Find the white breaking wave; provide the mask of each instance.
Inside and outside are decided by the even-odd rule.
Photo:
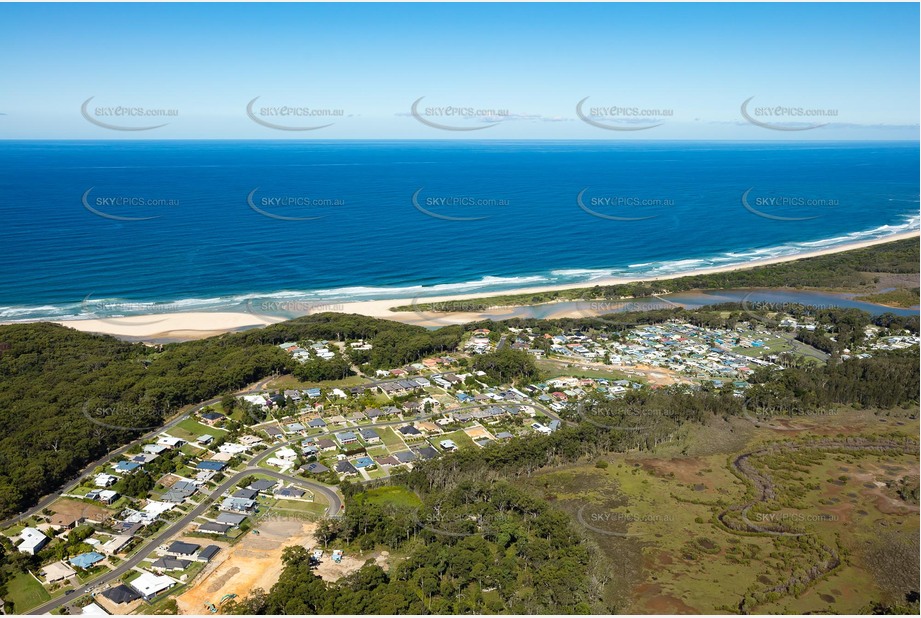
[[[265,307],[267,301],[289,301],[318,304],[344,303],[353,301],[416,298],[480,292],[496,294],[511,290],[544,285],[590,283],[597,280],[615,277],[652,277],[675,276],[709,267],[722,267],[773,258],[799,255],[813,251],[920,230],[921,215],[906,215],[903,223],[878,227],[814,241],[793,242],[773,247],[730,251],[715,256],[631,264],[625,268],[551,270],[548,274],[511,277],[485,276],[473,281],[440,284],[391,287],[375,286],[359,286],[314,290],[286,290],[229,295],[210,298],[190,298],[167,301],[134,300],[118,298],[87,298],[82,301],[50,305],[0,307],[0,322],[48,320],[74,320],[189,311],[249,311],[255,307]],[[260,306],[253,301],[263,301]]]

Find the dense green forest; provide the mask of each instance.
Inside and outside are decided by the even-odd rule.
[[[359,548],[372,549],[381,544],[405,555],[389,572],[372,563],[334,584],[327,583],[314,574],[305,549],[296,547],[286,549],[284,573],[268,594],[260,591],[224,610],[228,613],[253,614],[356,614],[589,613],[592,609],[603,612],[585,577],[592,556],[565,514],[507,482],[481,482],[456,484],[449,489],[425,493],[422,507],[366,501],[363,487],[346,488],[346,510],[342,519],[325,521],[320,535],[329,543],[357,543]]]
[[[810,288],[873,292],[880,274],[918,274],[920,256],[918,239],[908,239],[850,251],[728,272],[681,277],[656,281],[636,282],[616,285],[496,296],[476,299],[476,304],[483,307],[524,305],[562,300],[575,300],[641,298],[655,295],[693,290],[744,288]],[[428,311],[449,312],[469,310],[470,300],[415,304],[398,307],[396,311]]]

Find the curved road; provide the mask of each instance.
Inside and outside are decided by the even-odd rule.
[[[206,497],[188,513],[139,547],[133,556],[124,560],[114,569],[78,588],[66,595],[29,610],[28,614],[45,614],[78,598],[101,585],[117,579],[131,570],[139,564],[157,547],[163,544],[199,516],[208,510],[215,500],[245,477],[257,473],[304,486],[324,496],[328,500],[327,517],[338,517],[343,506],[342,500],[338,493],[329,487],[315,482],[250,465],[250,466],[227,479]],[[251,463],[256,463],[275,449],[270,449],[259,454]]]
[[[117,579],[137,566],[157,547],[163,544],[210,508],[214,501],[246,476],[257,473],[294,484],[307,487],[325,497],[329,505],[325,514],[329,517],[338,517],[344,507],[342,498],[334,488],[309,480],[261,467],[257,465],[283,447],[302,441],[303,437],[299,436],[273,445],[251,458],[246,468],[227,479],[203,498],[197,506],[139,547],[131,557],[124,560],[114,569],[63,596],[29,610],[28,614],[46,614],[79,598],[93,589]],[[80,479],[98,466],[103,464],[137,444],[141,443],[173,427],[199,410],[220,400],[215,398],[196,405],[160,427],[113,451],[85,467],[73,481],[57,492],[45,497],[36,505],[17,516],[1,523],[5,526],[36,513],[78,484]],[[413,418],[402,421],[387,421],[365,425],[360,428],[384,427],[426,419],[438,413],[420,414]],[[451,413],[495,406],[509,405],[501,402],[491,402],[453,408]],[[247,394],[263,390],[266,383],[275,377],[271,376],[238,393]],[[552,418],[560,418],[538,402],[513,405],[530,405],[540,410]]]

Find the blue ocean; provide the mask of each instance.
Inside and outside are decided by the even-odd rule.
[[[5,259],[0,262],[0,320],[95,317],[181,310],[238,310],[256,299],[324,303],[479,292],[564,283],[587,283],[610,276],[661,276],[809,251],[919,229],[918,143],[539,142],[183,141],[30,142],[0,141],[0,233]]]

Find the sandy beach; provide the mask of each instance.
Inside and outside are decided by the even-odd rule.
[[[285,318],[241,312],[178,312],[172,313],[96,319],[57,321],[52,322],[85,332],[107,334],[131,340],[161,341],[175,341],[199,339],[244,329],[264,326],[286,320]]]
[[[744,265],[733,265],[703,269],[662,277],[632,278],[607,278],[578,283],[530,287],[503,291],[457,295],[361,301],[342,303],[341,312],[394,320],[424,326],[439,326],[489,318],[499,319],[513,317],[508,308],[492,308],[482,311],[463,313],[394,312],[390,308],[413,304],[477,299],[501,295],[543,292],[628,283],[638,281],[658,281],[682,277],[740,270],[841,252],[920,236],[918,230],[882,238],[858,242],[791,256],[785,256],[749,262]],[[172,341],[198,339],[236,330],[263,326],[283,321],[283,317],[243,312],[184,312],[115,318],[61,321],[54,322],[85,332],[108,334],[132,340],[157,341]],[[550,312],[546,315],[553,318],[567,317],[572,311]]]

